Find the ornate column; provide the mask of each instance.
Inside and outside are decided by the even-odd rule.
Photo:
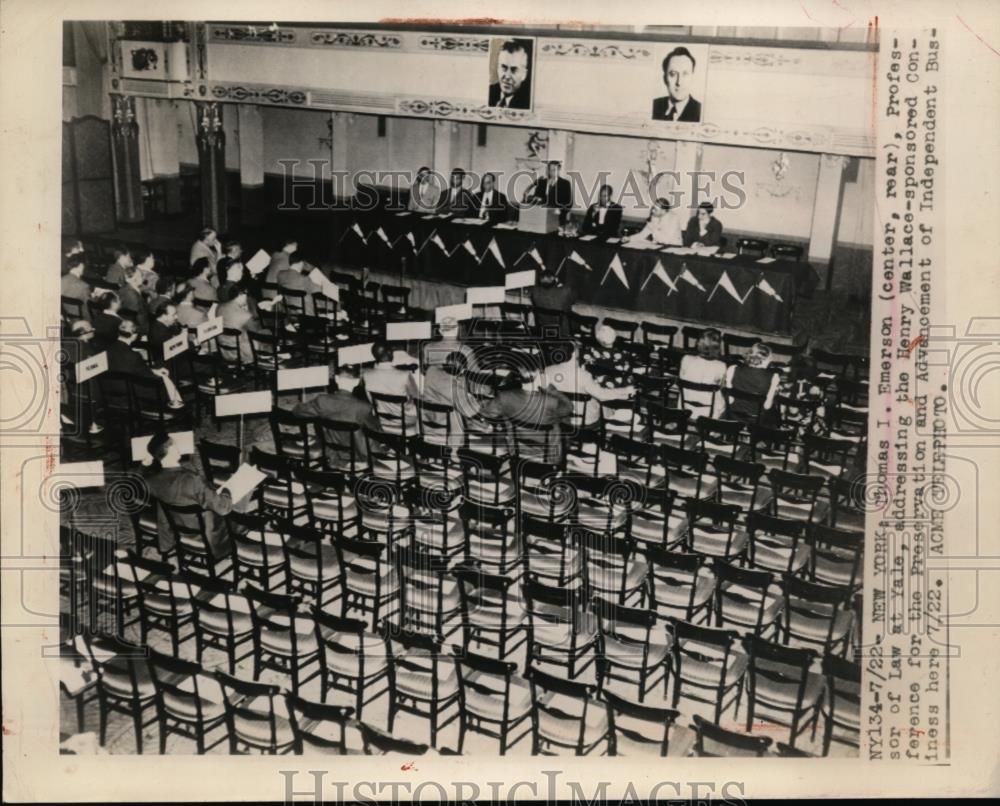
[[[139,154],[139,128],[136,118],[134,97],[117,94],[111,94],[113,120],[111,128],[116,210],[116,216],[119,223],[141,223],[144,219]]]
[[[199,157],[200,179],[202,203],[202,221],[205,226],[211,226],[221,233],[228,229],[227,202],[227,182],[225,160],[225,135],[223,130],[222,105],[215,102],[195,102],[197,126],[196,140]]]
[[[844,170],[848,163],[848,158],[841,155],[822,154],[821,158],[811,225],[808,259],[810,263],[823,264],[830,264],[839,218],[839,214],[844,183]],[[827,271],[827,287],[829,287],[831,272]]]

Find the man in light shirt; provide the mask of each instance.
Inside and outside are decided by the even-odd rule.
[[[664,246],[683,244],[683,225],[675,210],[671,209],[670,201],[662,197],[657,199],[651,209],[649,217],[643,229],[634,235],[623,238],[622,243],[634,241],[650,240]]]
[[[544,372],[545,381],[549,387],[563,393],[588,394],[591,399],[584,404],[584,425],[589,427],[595,424],[601,417],[600,401],[617,400],[634,396],[635,388],[631,386],[620,388],[604,388],[586,368],[580,365],[575,347],[570,343],[570,353],[565,360],[548,366]]]
[[[493,173],[488,173],[483,176],[480,194],[475,194],[475,211],[478,218],[486,220],[491,224],[502,223],[508,219],[508,201],[506,195],[497,190],[495,186],[495,177]]]
[[[415,180],[412,184],[407,209],[412,212],[428,214],[436,212],[440,191],[433,175],[429,167],[424,166],[419,169]]]

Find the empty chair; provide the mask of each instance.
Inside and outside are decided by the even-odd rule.
[[[480,655],[486,647],[501,660],[505,660],[527,643],[526,613],[514,592],[515,578],[488,573],[478,564],[457,566],[452,572],[459,585],[464,631],[463,648],[467,656],[473,647]]]
[[[795,244],[779,243],[775,243],[771,245],[770,252],[771,256],[780,260],[789,260],[797,262],[801,262],[804,251],[803,246]]]
[[[254,626],[254,680],[259,679],[262,670],[269,669],[290,676],[293,693],[297,694],[301,686],[320,674],[319,648],[316,638],[313,618],[301,610],[301,597],[280,595],[259,590],[248,584],[244,589],[251,606],[251,616]]]
[[[864,485],[842,477],[832,480],[830,485],[831,503],[830,521],[832,526],[842,529],[864,533],[865,527],[866,513],[869,508],[864,499]]]
[[[810,544],[806,532],[806,523],[799,520],[779,518],[760,512],[753,512],[748,516],[747,525],[749,540],[747,556],[750,564],[757,569],[769,571],[779,575],[805,573],[811,558]]]
[[[715,602],[716,626],[761,636],[767,634],[776,637],[778,632],[778,621],[784,604],[780,586],[776,584],[771,573],[742,568],[722,562],[715,562],[712,567],[717,580]]]
[[[857,748],[860,740],[861,680],[861,669],[859,664],[831,655],[824,655],[822,665],[822,670],[826,680],[826,695],[820,712],[825,721],[823,739],[823,755],[828,755],[833,740]]]
[[[531,684],[533,725],[533,754],[553,755],[571,753],[577,755],[606,754],[610,734],[607,711],[595,698],[595,685],[563,680],[535,669],[529,669],[526,676]]]
[[[298,416],[287,410],[274,408],[269,418],[275,444],[278,454],[296,465],[312,468],[320,468],[324,461],[323,449],[315,420]]]
[[[370,616],[371,629],[375,630],[383,622],[399,614],[399,578],[393,564],[383,557],[389,547],[383,543],[341,537],[335,542],[343,581],[343,592],[341,600],[341,615],[346,618],[353,611],[359,611],[366,619]]]
[[[860,588],[864,540],[864,532],[839,529],[812,523],[809,527],[809,538],[812,550],[809,572],[811,581],[851,591]]]
[[[740,512],[738,507],[701,500],[687,502],[686,509],[688,520],[688,528],[686,538],[686,546],[688,550],[706,556],[727,561],[742,558],[745,554],[747,542],[747,535],[745,531],[736,528]]]
[[[682,696],[700,703],[714,706],[714,716],[716,723],[731,706],[735,706],[734,718],[738,715],[743,683],[748,661],[747,655],[740,648],[736,631],[699,626],[676,619],[673,623],[673,705],[675,709]]]
[[[608,600],[599,598],[592,601],[598,617],[599,629],[599,656],[600,690],[605,693],[610,685],[612,690],[624,688],[642,704],[650,691],[662,683],[664,697],[666,696],[671,662],[670,647],[672,636],[665,631],[663,623],[658,620],[656,612],[642,608],[624,607]]]
[[[493,507],[505,506],[513,502],[517,493],[510,474],[510,463],[507,457],[494,456],[466,449],[459,449],[458,456],[463,474],[466,500],[471,503],[478,503]]]
[[[202,462],[202,467],[209,482],[216,486],[228,480],[240,465],[240,452],[238,446],[218,443],[205,439],[200,439],[198,444],[199,452]]]
[[[529,666],[536,667],[543,665],[557,668],[566,679],[574,680],[593,666],[596,660],[597,638],[597,621],[593,614],[585,611],[580,588],[569,590],[560,589],[529,581],[521,587],[527,609],[530,633],[528,649]]]
[[[195,622],[193,601],[194,595],[188,577],[172,575],[172,566],[133,556],[131,566],[139,596],[141,643],[146,646],[151,632],[155,630],[166,633],[170,638],[172,654],[178,655],[181,644],[194,637]]]
[[[369,474],[377,479],[389,481],[401,490],[415,483],[416,475],[411,454],[410,444],[405,435],[375,430],[366,426],[363,430],[365,440]]]
[[[232,540],[232,560],[234,581],[237,586],[247,579],[266,591],[284,586],[286,581],[285,534],[281,529],[275,528],[269,519],[256,515],[247,515],[233,512],[227,516]]]
[[[650,429],[649,440],[653,445],[667,444],[680,448],[688,447],[687,435],[692,414],[687,408],[673,408],[651,399],[644,398],[641,402]]]
[[[365,755],[391,755],[418,756],[426,754],[430,748],[429,744],[416,742],[405,738],[397,737],[364,722],[360,722],[359,726],[362,736]]]
[[[525,515],[521,518],[520,526],[524,579],[564,589],[576,589],[584,584],[584,554],[579,541],[584,531],[566,523],[555,523]]]
[[[340,472],[320,471],[302,469],[295,474],[295,478],[301,483],[306,503],[306,514],[309,527],[324,535],[331,536],[347,535],[353,537],[357,535],[359,519],[359,509],[348,483],[348,478]]]
[[[803,467],[809,474],[825,477],[829,479],[839,478],[844,472],[851,456],[855,452],[856,445],[849,440],[827,438],[810,435],[806,435],[803,440]]]
[[[749,445],[749,460],[762,465],[767,469],[788,470],[793,442],[796,435],[794,429],[775,429],[763,426],[751,425],[749,429],[750,434]]]
[[[725,729],[697,715],[693,715],[693,725],[696,735],[693,755],[700,757],[764,757],[773,741],[769,736],[754,736]]]
[[[323,540],[322,535],[309,528],[291,527],[284,544],[286,575],[286,590],[291,595],[297,595],[323,608],[332,608],[340,599],[342,588],[341,572],[335,548]]]
[[[673,729],[680,712],[673,709],[637,703],[616,695],[606,689],[600,694],[607,705],[610,739],[610,756],[641,756],[655,753],[665,758],[669,753],[672,739],[676,733]],[[674,754],[684,756],[690,744]]]
[[[406,629],[416,633],[427,634],[446,639],[461,627],[460,612],[460,598],[457,581],[449,572],[451,562],[448,557],[418,544],[397,548],[396,557],[398,573],[401,585],[401,609],[400,624]]]
[[[353,619],[339,618],[314,607],[312,611],[317,633],[317,640],[321,650],[321,698],[325,703],[329,691],[343,692],[351,697],[356,718],[361,719],[366,705],[388,695],[391,686],[389,652],[382,635],[366,631],[366,622]]]
[[[462,503],[459,512],[465,534],[464,557],[466,563],[477,563],[492,574],[508,575],[521,566],[523,559],[518,540],[517,520],[514,509],[510,507],[493,507],[472,503]]]
[[[757,636],[748,636],[745,641],[750,657],[747,678],[747,705],[746,730],[751,733],[755,719],[789,727],[788,744],[793,747],[801,732],[812,726],[814,736],[822,704],[825,684],[822,675],[809,672],[816,654],[812,650],[791,648],[765,640]]]
[[[770,490],[760,487],[760,480],[766,469],[763,464],[735,459],[719,455],[713,457],[712,462],[718,484],[718,496],[721,503],[740,507],[742,513],[751,513],[767,506],[770,501]]]
[[[403,628],[389,632],[389,642],[393,680],[388,715],[388,729],[392,731],[396,716],[400,711],[428,719],[431,745],[436,747],[440,731],[458,719],[460,715],[459,683],[455,660],[451,657],[442,654],[442,640],[430,635],[422,635]]]
[[[740,421],[721,420],[703,416],[699,418],[695,424],[695,428],[698,438],[699,449],[709,457],[720,456],[727,458],[736,459],[742,456],[744,446],[741,440],[744,426]]]
[[[463,554],[466,538],[460,516],[462,501],[461,489],[449,490],[442,488],[426,488],[421,485],[410,489],[406,494],[405,503],[409,510],[412,521],[412,536],[413,544],[450,558],[455,558]]]
[[[698,341],[706,329],[693,326],[683,326],[681,330],[683,339],[682,345],[682,349],[687,352],[691,351],[695,349]]]
[[[354,712],[352,708],[312,701],[288,694],[287,705],[294,738],[294,747],[296,754],[347,755],[346,735],[349,722]]]
[[[404,396],[370,392],[369,396],[372,402],[375,414],[381,431],[401,436],[404,440],[417,434],[417,418],[415,406]]]
[[[418,416],[418,431],[420,436],[425,442],[437,445],[454,445],[453,433],[456,414],[453,406],[441,403],[434,403],[418,399],[416,403]]]
[[[687,522],[682,508],[675,508],[677,494],[668,489],[654,488],[644,488],[637,491],[629,516],[628,535],[636,544],[640,551],[646,552],[653,547],[669,551],[683,544],[687,528]]]
[[[227,724],[229,731],[230,754],[244,754],[254,752],[265,754],[284,754],[294,751],[295,739],[285,695],[279,686],[244,680],[216,670],[215,675],[223,691]]]
[[[251,612],[252,606],[248,599],[227,582],[187,572],[186,576],[198,587],[200,594],[194,598],[195,620],[196,655],[198,663],[202,662],[204,649],[211,648],[226,652],[229,673],[234,674],[237,663],[253,655],[254,649],[254,628]],[[239,654],[242,647],[246,647],[246,653]]]
[[[624,320],[610,317],[606,317],[602,320],[602,324],[611,328],[615,331],[618,337],[630,341],[634,341],[636,332],[639,327],[639,322]]]
[[[466,732],[472,731],[498,740],[500,756],[531,733],[532,700],[530,687],[517,674],[517,663],[494,659],[464,651],[457,657],[460,697],[460,730],[458,744],[459,754],[463,751]]]
[[[694,623],[708,623],[712,615],[716,578],[703,557],[697,554],[687,554],[650,547],[646,550],[649,602],[652,611],[662,616]]]
[[[647,565],[644,559],[636,554],[634,544],[631,540],[592,530],[588,527],[581,531],[579,542],[584,554],[585,590],[589,599],[604,598],[620,605],[641,607],[645,604]]]
[[[570,515],[576,502],[576,485],[573,480],[567,479],[557,465],[518,458],[512,460],[513,474],[516,484],[519,508],[522,514],[551,522],[561,522]]]
[[[785,610],[782,627],[784,643],[816,647],[818,652],[827,653],[839,651],[841,655],[846,655],[851,641],[854,624],[854,614],[850,607],[851,592],[846,589],[817,584],[786,575],[784,582]]]
[[[767,473],[772,492],[772,513],[778,517],[805,521],[812,523],[820,523],[826,520],[829,509],[827,502],[817,500],[827,480],[823,477],[772,469]]]
[[[619,434],[610,434],[607,441],[608,452],[614,456],[615,460],[617,478],[638,484],[645,488],[662,487],[665,482],[665,471],[658,461],[659,453],[650,441],[632,439]]]
[[[285,458],[262,450],[255,446],[250,450],[249,463],[268,476],[258,488],[260,514],[295,524],[304,524],[308,519],[308,504],[303,484],[295,478],[295,466]]]
[[[760,340],[756,337],[752,336],[741,336],[729,333],[725,333],[722,338],[723,350],[723,354],[728,357],[738,358],[746,355],[750,348]]]
[[[717,480],[705,474],[708,458],[705,454],[697,451],[678,448],[665,443],[661,448],[661,462],[666,471],[666,487],[675,493],[680,498],[690,500],[711,499],[715,497],[717,490]]]
[[[224,697],[217,679],[198,664],[149,649],[148,663],[156,691],[160,736],[159,750],[161,754],[166,752],[167,737],[172,733],[195,741],[197,752],[202,755],[227,739],[226,732],[216,730],[226,727]],[[208,739],[215,731],[214,742]]]
[[[678,326],[657,324],[652,322],[644,321],[642,324],[642,336],[645,343],[653,345],[664,345],[671,348],[674,346],[674,339],[678,330]]]

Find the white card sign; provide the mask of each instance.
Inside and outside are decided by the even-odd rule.
[[[370,363],[374,361],[372,350],[373,343],[366,343],[368,344],[355,345],[338,349],[338,365],[340,366]]]
[[[270,413],[273,404],[271,391],[259,391],[215,396],[216,416],[220,417],[264,413]]]
[[[197,342],[199,345],[220,335],[224,328],[222,317],[215,317],[197,326]]]
[[[169,360],[186,351],[189,345],[188,335],[186,331],[170,339],[166,340],[163,344],[163,354],[164,360]]]
[[[59,485],[78,489],[103,486],[105,482],[104,475],[104,466],[102,460],[95,461],[59,464],[55,474],[49,478],[53,481],[58,481]]]
[[[505,289],[520,289],[525,287],[534,286],[536,282],[536,270],[526,270],[524,271],[510,273],[505,276]]]
[[[108,367],[107,352],[103,352],[79,362],[76,366],[76,377],[78,384],[91,379],[107,371]]]
[[[329,368],[325,365],[286,369],[279,369],[277,373],[277,387],[279,391],[296,390],[315,388],[326,388],[329,384]]]
[[[246,267],[250,272],[252,276],[256,276],[270,264],[271,258],[265,250],[259,249],[255,255],[246,263]]]
[[[467,289],[466,296],[466,302],[473,305],[478,304],[484,305],[501,304],[505,302],[506,296],[506,286],[492,286],[490,287],[472,287]]]
[[[189,431],[170,433],[169,435],[172,441],[178,448],[181,455],[190,455],[194,453],[194,431]],[[146,450],[152,435],[133,437],[130,442],[133,461],[141,461],[152,458]]]
[[[451,318],[457,321],[470,320],[473,316],[472,304],[467,303],[463,303],[453,305],[441,306],[435,309],[435,323],[439,323],[448,318]]]
[[[388,341],[424,340],[431,338],[432,324],[428,321],[419,321],[417,322],[391,322],[386,324],[386,337]]]

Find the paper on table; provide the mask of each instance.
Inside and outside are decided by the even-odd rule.
[[[477,218],[456,218],[453,223],[458,223],[468,225],[475,225],[479,226],[487,223],[487,219]]]
[[[219,485],[219,491],[225,489],[229,491],[233,501],[241,501],[266,479],[267,475],[250,464],[244,463],[237,469],[229,479]]]
[[[616,244],[621,242],[621,238],[619,237],[608,237],[606,240],[607,243],[612,244]]]
[[[776,259],[772,257],[762,257],[755,262],[762,264],[767,264],[771,263],[776,262]]]
[[[506,222],[502,222],[494,225],[494,229],[508,230],[512,230],[516,228],[517,223],[512,221],[508,221]]]
[[[597,236],[593,234],[589,234],[587,235],[583,235],[578,238],[578,240],[583,241],[587,241],[594,240]]]
[[[105,482],[104,473],[104,466],[101,460],[96,461],[59,464],[55,474],[49,476],[48,480],[59,487],[72,487],[77,489],[103,486]]]
[[[711,256],[717,253],[720,247],[716,246],[704,246],[695,249],[696,254],[703,256]]]
[[[398,217],[403,217],[411,215],[411,211],[402,211],[395,214]]]
[[[725,253],[717,254],[716,256],[723,259],[732,259],[736,257],[736,253]]]
[[[246,263],[246,267],[250,271],[251,275],[255,276],[265,269],[270,263],[271,258],[265,250],[259,249],[255,255]]]

